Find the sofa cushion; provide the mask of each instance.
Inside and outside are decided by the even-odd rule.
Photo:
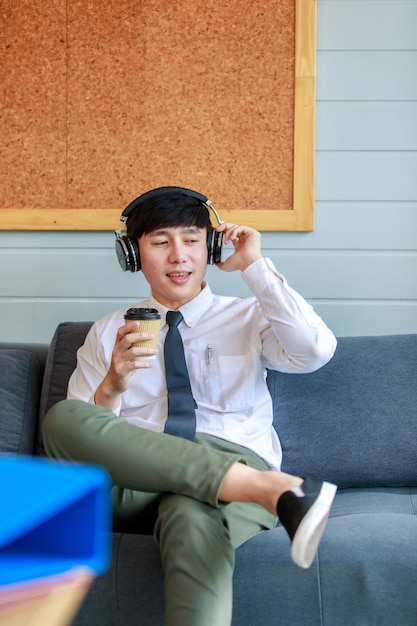
[[[339,338],[336,352],[331,362],[315,373],[304,375],[292,375],[270,372],[268,380],[274,399],[275,425],[283,446],[283,470],[302,476],[308,475],[333,481],[340,486],[417,486],[417,335],[396,335],[397,336],[349,337]]]
[[[64,322],[58,325],[50,345],[46,362],[40,404],[40,419],[41,421],[48,410],[56,403],[66,398],[68,382],[70,377],[76,366],[77,350],[84,342],[86,336],[93,322]],[[39,429],[39,436],[37,446],[37,454],[43,454],[43,448],[41,440],[41,429]]]
[[[0,350],[0,452],[32,454],[34,450],[35,444],[42,372],[38,361],[30,352],[21,350],[6,350]]]

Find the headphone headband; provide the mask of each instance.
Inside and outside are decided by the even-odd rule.
[[[121,217],[127,218],[136,208],[149,199],[168,193],[175,192],[181,192],[188,196],[192,197],[211,207],[211,202],[207,197],[195,191],[185,188],[173,186],[166,186],[150,190],[133,200],[124,210]]]
[[[120,231],[115,231],[116,239],[116,252],[120,265],[124,271],[130,271],[134,272],[140,270],[140,258],[138,244],[135,240],[127,235],[123,228],[128,216],[142,204],[149,199],[168,193],[177,192],[196,199],[213,212],[219,225],[223,223],[211,202],[206,196],[190,189],[172,186],[158,187],[143,194],[131,202],[124,210],[120,218],[121,224]],[[223,238],[223,233],[218,233],[211,227],[208,231],[207,236],[208,264],[215,264],[221,260],[221,253]]]

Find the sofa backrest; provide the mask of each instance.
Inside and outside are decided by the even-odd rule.
[[[417,334],[367,337],[339,337],[335,355],[327,365],[313,374],[293,375],[269,372],[268,381],[274,402],[274,423],[283,447],[283,470],[301,476],[307,475],[332,481],[342,487],[357,486],[417,486]]]
[[[268,383],[274,403],[274,425],[279,435],[283,450],[283,470],[297,475],[330,480],[342,487],[357,486],[417,486],[417,334],[367,337],[344,337],[338,339],[338,347],[333,358],[326,366],[311,374],[296,375],[268,372]],[[92,322],[65,322],[58,326],[51,344],[46,363],[40,406],[41,418],[52,405],[65,398],[69,378],[76,364],[76,350],[81,346]]]
[[[93,322],[64,322],[58,325],[51,342],[46,361],[41,395],[40,404],[39,417],[41,422],[47,411],[56,403],[66,398],[68,382],[70,377],[76,366],[77,354],[77,350],[84,342],[86,336]],[[42,444],[41,429],[40,427],[36,451],[39,455],[44,453]]]

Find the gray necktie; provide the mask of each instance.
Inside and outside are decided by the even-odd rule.
[[[166,433],[194,441],[196,424],[195,411],[197,407],[192,394],[188,372],[185,359],[182,339],[177,327],[184,318],[179,311],[167,311],[166,320],[169,326],[164,345],[164,352],[168,398],[168,417],[165,426]]]

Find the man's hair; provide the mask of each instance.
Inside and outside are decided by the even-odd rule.
[[[145,201],[132,212],[128,217],[126,223],[127,233],[130,237],[138,238],[155,230],[169,227],[184,226],[195,226],[199,228],[209,228],[211,225],[209,211],[207,207],[203,205],[201,201],[182,192],[175,191],[171,191],[160,194]]]

